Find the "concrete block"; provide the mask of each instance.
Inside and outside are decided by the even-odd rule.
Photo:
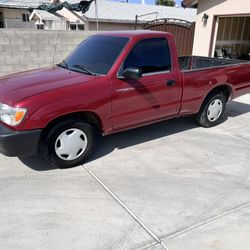
[[[32,31],[30,30],[16,29],[15,32],[17,35],[18,36],[29,35],[29,37],[32,33]]]
[[[15,68],[11,65],[2,65],[1,67],[1,71],[4,72],[12,72],[14,69]]]
[[[66,52],[67,55],[68,54],[67,51],[59,50],[57,50],[55,54],[55,55],[60,56],[64,56]]]
[[[59,37],[58,36],[54,36],[54,37],[49,38],[48,44],[50,45],[54,45],[58,44],[59,40]]]
[[[0,45],[9,45],[10,43],[10,39],[5,37],[0,37]]]
[[[92,34],[91,32],[53,31],[29,30],[14,30],[0,30],[0,54],[1,58],[0,65],[0,75],[25,70],[47,66],[60,62],[67,57],[82,40],[90,34]],[[2,66],[6,66],[5,70]]]
[[[59,51],[63,51],[68,50],[68,45],[64,44],[59,44],[56,46],[56,50]]]
[[[3,31],[5,32],[4,33],[5,37],[11,38],[16,37],[17,37],[16,30],[14,29],[7,29]]]
[[[39,63],[39,68],[44,68],[51,67],[53,65],[45,63],[41,63],[40,65]]]
[[[53,57],[54,54],[52,50],[52,52],[50,51],[37,51],[39,57],[42,58],[49,57]]]
[[[38,51],[32,50],[30,51],[25,51],[25,58],[37,58],[39,55]]]
[[[26,37],[24,39],[23,37],[23,42],[24,44],[33,45],[37,45],[37,39],[36,38]]]
[[[27,65],[26,71],[37,69],[39,69],[39,65],[33,64],[35,65]]]
[[[60,44],[66,45],[65,44],[69,45],[72,44],[72,39],[70,38],[60,38],[59,40]]]
[[[27,69],[25,67],[19,64],[17,64],[13,66],[14,70],[15,71],[17,72],[24,71]]]
[[[11,51],[10,53],[12,57],[26,58],[25,57],[25,52],[23,51]]]
[[[44,48],[48,47],[42,44],[37,44],[35,45],[30,45],[31,47],[31,51],[42,51],[46,49]]]
[[[75,45],[68,45],[67,48],[67,50],[64,50],[70,53],[71,52],[77,48],[77,46]]]
[[[1,59],[5,58],[6,57],[11,57],[12,55],[11,56],[11,51],[9,50],[3,50],[5,51],[1,51]]]
[[[14,65],[18,65],[19,63],[19,58],[17,57],[9,57],[11,58],[6,58],[5,60],[5,64],[8,65],[12,65],[14,69]]]
[[[27,45],[20,45],[18,46],[20,51],[30,51],[31,50],[31,46],[26,44]]]
[[[54,57],[55,58],[60,58],[58,59],[62,60],[66,58],[66,56],[64,56],[60,53],[56,53]]]
[[[70,36],[71,38],[73,33],[71,32],[61,32],[60,34],[60,38],[65,39],[69,38]]]
[[[55,57],[53,63],[54,64],[56,64],[62,62],[62,60],[66,59],[62,57]]]
[[[36,57],[38,58],[33,58],[32,61],[33,62],[36,64],[38,64],[38,65],[45,62],[45,59],[42,57]]]
[[[17,44],[11,44],[9,45],[4,45],[6,50],[7,52],[7,50],[11,51],[15,51],[16,53],[21,50],[19,50],[19,45]]]
[[[66,52],[64,53],[63,54],[62,52],[61,57],[64,58],[68,57],[70,53]]]
[[[23,58],[21,59],[20,60],[20,65],[26,66],[31,64],[32,66],[33,62],[32,59],[28,58]]]
[[[15,39],[17,38],[12,38],[14,39],[10,39],[10,43],[11,41],[10,45],[23,45],[24,43],[23,39],[21,38]]]
[[[80,37],[81,38],[76,38],[72,39],[72,44],[80,44],[84,39]]]
[[[44,45],[44,49],[40,51],[50,51],[50,52],[55,50],[55,45]]]
[[[43,44],[47,44],[45,45],[49,44],[49,39],[46,37],[42,37],[44,38],[39,39],[38,43]]]
[[[44,58],[44,62],[47,64],[52,64],[53,59],[52,55],[51,57],[46,57]]]

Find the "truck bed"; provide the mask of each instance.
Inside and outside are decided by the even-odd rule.
[[[232,65],[236,65],[240,64],[249,63],[249,61],[240,60],[230,59],[223,59],[206,57],[194,56],[181,56],[183,57],[179,57],[179,63],[181,71],[197,70],[201,69],[205,69],[217,67],[227,66]]]

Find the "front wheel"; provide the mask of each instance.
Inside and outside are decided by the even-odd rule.
[[[85,122],[79,121],[69,120],[57,124],[48,131],[45,135],[41,143],[41,147],[43,154],[50,164],[59,168],[67,168],[76,166],[81,164],[89,157],[93,150],[95,138],[94,134],[94,130],[91,125]]]
[[[207,127],[206,128],[215,126],[222,122],[224,116],[226,104],[226,100],[225,95],[221,93],[217,93],[208,97],[204,102],[199,112],[196,117],[197,123],[203,127]]]

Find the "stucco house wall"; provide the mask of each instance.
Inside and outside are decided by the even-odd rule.
[[[219,17],[228,16],[228,17],[233,16],[250,16],[250,0],[198,0],[198,9],[196,23],[193,51],[193,55],[206,56],[213,56],[215,45],[215,41],[218,27],[218,23]],[[207,24],[204,24],[202,19],[205,13],[208,17]]]

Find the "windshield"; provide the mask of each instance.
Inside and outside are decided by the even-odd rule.
[[[101,35],[92,36],[88,38],[84,41],[74,50],[72,54],[65,59],[59,66],[89,74],[95,75],[98,74],[107,74],[113,65],[115,61],[127,43],[129,38],[125,37],[105,36]]]

